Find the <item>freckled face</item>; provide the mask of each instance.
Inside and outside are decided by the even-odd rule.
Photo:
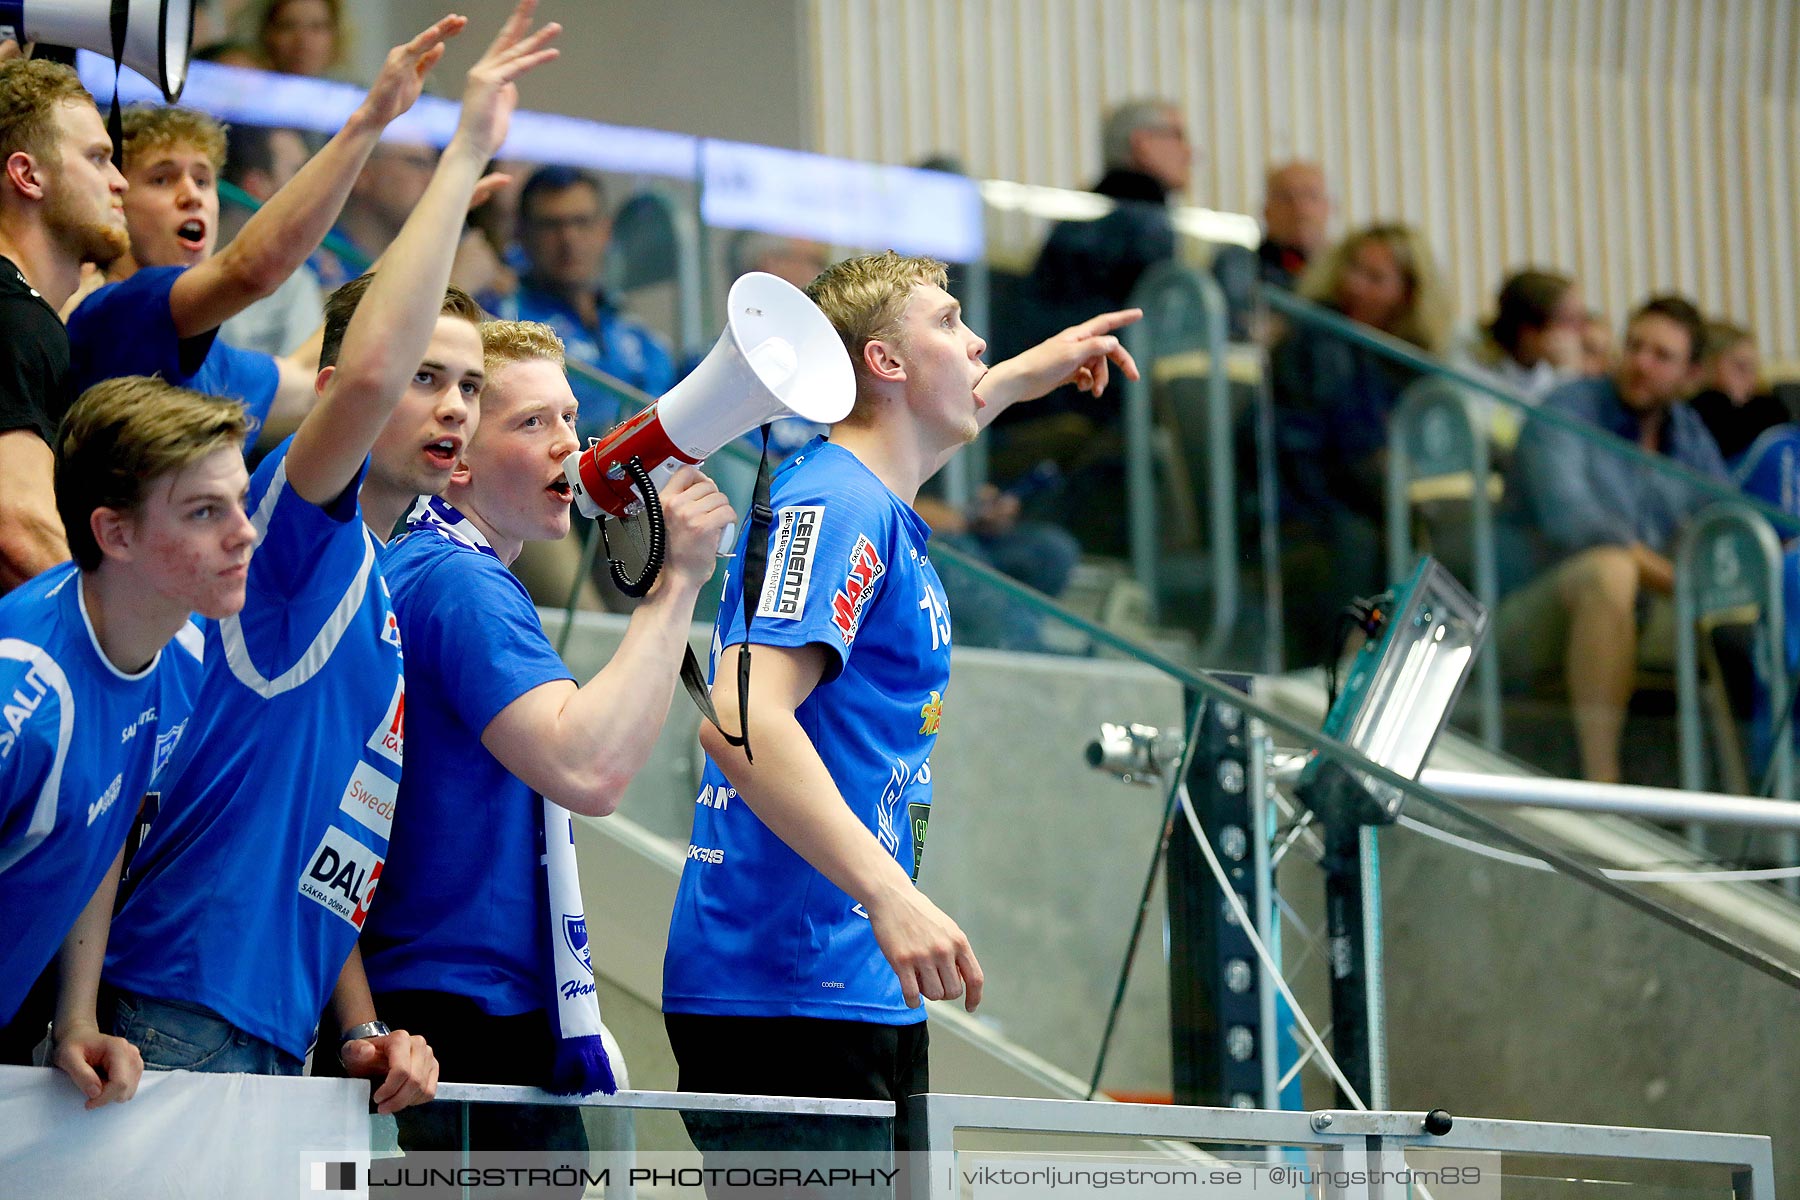
[[[146,485],[144,499],[128,519],[130,564],[141,583],[146,601],[162,600],[175,610],[221,619],[238,613],[244,605],[248,565],[257,537],[244,506],[248,480],[240,447],[227,445],[183,469],[157,477]]]

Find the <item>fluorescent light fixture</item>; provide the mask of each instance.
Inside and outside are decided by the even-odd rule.
[[[1100,219],[1113,211],[1118,204],[1110,198],[1091,192],[998,180],[983,180],[979,186],[984,203],[998,210],[1019,212],[1048,221],[1088,221]],[[1259,244],[1262,236],[1259,222],[1252,216],[1184,205],[1170,207],[1171,224],[1180,234],[1211,243],[1231,243],[1253,248]]]
[[[981,194],[975,181],[956,174],[852,161],[812,153],[734,142],[707,140],[701,146],[702,218],[708,225],[806,238],[843,246],[892,248],[902,253],[928,255],[953,262],[979,261],[985,250]]]
[[[1430,749],[1447,720],[1488,630],[1490,616],[1447,569],[1430,557],[1423,558],[1411,579],[1394,593],[1381,633],[1364,644],[1354,659],[1341,694],[1326,717],[1323,732],[1347,743],[1375,762],[1407,778],[1417,778]],[[1324,818],[1351,820],[1359,824],[1388,823],[1397,817],[1403,797],[1394,787],[1353,773],[1316,752],[1302,772],[1297,794]]]
[[[612,125],[558,114],[516,111],[499,157],[537,163],[554,163],[609,172],[695,179],[698,165],[698,139],[684,134]],[[191,63],[183,104],[229,122],[299,129],[329,134],[337,132],[362,100],[365,90],[347,83],[202,62]],[[382,140],[443,147],[455,132],[460,104],[437,96],[421,96],[411,109],[387,127]],[[112,99],[113,67],[109,59],[83,50],[76,56],[82,81],[103,107]],[[136,72],[121,72],[119,92],[122,103],[162,103],[161,92]]]

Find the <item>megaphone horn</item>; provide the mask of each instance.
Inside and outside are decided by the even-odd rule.
[[[115,0],[0,0],[0,41],[9,38],[19,43],[40,42],[94,51],[136,71],[157,84],[169,102],[177,100],[185,83],[191,46],[195,0],[127,0],[122,45],[116,53],[112,22]]]
[[[854,402],[854,371],[842,342],[829,320],[802,291],[773,275],[754,271],[739,278],[728,292],[729,322],[711,351],[696,369],[652,406],[625,421],[563,463],[578,509],[587,517],[626,518],[653,501],[635,477],[641,472],[658,489],[683,465],[698,464],[728,442],[769,421],[790,416],[828,425],[845,418]],[[661,565],[652,560],[635,586],[647,591]],[[615,564],[614,579],[630,594],[640,594],[622,580]]]

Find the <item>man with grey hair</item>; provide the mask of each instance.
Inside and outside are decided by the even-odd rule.
[[[1259,308],[1258,286],[1270,286],[1292,291],[1314,255],[1325,249],[1332,202],[1322,167],[1313,161],[1295,160],[1272,164],[1265,179],[1264,238],[1255,250],[1231,244],[1220,248],[1211,267],[1226,297],[1231,316],[1231,336],[1236,340],[1247,340],[1255,334],[1255,314]]]
[[[1050,234],[1024,288],[1030,303],[1015,337],[1028,346],[1096,311],[1124,308],[1145,270],[1176,255],[1176,239],[1168,204],[1173,194],[1188,189],[1193,157],[1181,111],[1169,99],[1147,98],[1124,102],[1109,111],[1101,127],[1105,172],[1090,190],[1114,202],[1114,207],[1099,219],[1062,221]],[[1124,550],[1110,504],[1124,484],[1118,394],[1086,395],[1065,387],[1013,417],[1003,416],[997,423],[991,465],[1001,482],[1019,479],[1048,459],[1058,465],[1066,485],[1053,505],[1091,553],[1115,553]]]
[[[1091,190],[1117,203],[1113,211],[1094,221],[1063,221],[1050,234],[1032,274],[1038,297],[1056,313],[1045,313],[1049,325],[1061,328],[1063,310],[1089,312],[1097,302],[1111,308],[1122,305],[1146,268],[1174,255],[1174,231],[1166,208],[1171,195],[1189,188],[1193,153],[1180,111],[1168,100],[1149,98],[1124,102],[1109,111],[1101,127],[1105,172]]]

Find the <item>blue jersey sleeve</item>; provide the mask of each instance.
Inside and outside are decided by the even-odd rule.
[[[478,736],[503,709],[526,693],[546,683],[573,678],[543,632],[541,622],[522,584],[496,561],[469,549],[450,548],[434,566],[400,584],[395,600],[409,681],[415,687],[435,689],[440,699]],[[433,532],[410,533],[409,539],[438,537]]]
[[[848,661],[867,612],[881,593],[893,539],[889,515],[880,498],[853,486],[827,487],[833,475],[813,473],[803,486],[789,486],[774,500],[765,572],[753,596],[754,617],[748,638],[753,644],[797,647],[819,643],[828,653],[825,682],[836,678]],[[728,589],[721,615],[721,646],[745,642],[744,616],[735,589]]]
[[[216,329],[184,340],[177,334],[170,305],[170,291],[185,267],[143,268],[121,283],[106,285],[88,296],[69,318],[72,391],[76,394],[105,379],[131,375],[157,375],[178,386],[191,386],[212,346]]]
[[[242,349],[220,341],[213,344],[200,370],[192,379],[190,385],[201,391],[223,398],[243,402],[259,429],[266,420],[275,398],[279,383],[279,369],[274,358],[265,353]]]
[[[346,577],[346,558],[375,557],[372,545],[361,528],[358,494],[368,460],[344,492],[326,506],[315,505],[298,495],[287,483],[286,466],[291,436],[260,463],[250,482],[249,507],[260,538],[251,560],[248,585],[252,593],[274,603],[317,592],[334,598],[341,593]]]

